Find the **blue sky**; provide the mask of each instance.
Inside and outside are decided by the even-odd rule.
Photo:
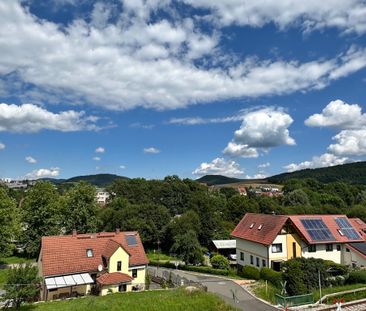
[[[108,1],[64,0],[2,0],[0,8],[0,177],[25,178],[53,177],[66,178],[82,174],[113,173],[130,177],[161,178],[167,175],[194,178],[207,174],[220,174],[244,178],[263,177],[286,171],[335,165],[365,159],[366,153],[366,2],[357,0],[306,1],[300,6],[293,0],[280,1],[198,0],[112,0]]]

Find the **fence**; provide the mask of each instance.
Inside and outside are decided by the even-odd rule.
[[[314,302],[313,294],[309,294],[294,296],[289,296],[285,297],[277,294],[275,296],[276,304],[278,304],[284,307],[298,306],[300,305],[313,304]]]

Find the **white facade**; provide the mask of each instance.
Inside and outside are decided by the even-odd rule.
[[[326,260],[330,260],[336,263],[341,264],[345,264],[342,259],[342,254],[345,250],[345,246],[341,244],[337,243],[329,244],[313,244],[313,251],[311,251],[311,246],[310,248],[304,243],[302,246],[302,257],[308,258],[312,258],[310,257]],[[315,250],[314,252],[314,248],[315,246]]]
[[[107,202],[110,196],[111,195],[107,192],[103,191],[98,191],[96,195],[96,199],[98,204],[102,205],[106,205]]]
[[[268,247],[262,244],[249,241],[241,239],[237,239],[236,247],[237,259],[237,264],[241,266],[250,265],[256,266],[260,268],[268,265]]]

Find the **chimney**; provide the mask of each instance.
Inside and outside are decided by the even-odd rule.
[[[115,230],[116,234],[118,234],[120,233],[120,228],[116,228],[116,232]]]
[[[76,237],[77,236],[77,232],[76,229],[73,229],[72,234],[73,237]]]

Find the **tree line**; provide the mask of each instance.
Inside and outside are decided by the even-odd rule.
[[[16,244],[22,245],[27,255],[35,258],[39,252],[41,237],[48,235],[69,234],[74,228],[80,233],[103,231],[113,231],[117,228],[124,230],[139,230],[145,249],[159,249],[187,257],[188,262],[200,262],[202,253],[212,239],[230,239],[230,233],[246,212],[261,213],[292,214],[346,214],[351,217],[358,217],[366,221],[366,187],[340,182],[324,184],[312,179],[286,181],[284,185],[284,197],[273,198],[257,196],[248,192],[249,196],[241,196],[235,188],[222,188],[218,190],[212,190],[206,186],[189,179],[181,179],[176,176],[169,176],[161,180],[130,179],[126,180],[117,180],[106,189],[112,194],[106,207],[98,207],[95,198],[95,187],[85,182],[80,182],[67,189],[57,189],[52,183],[41,181],[24,193],[0,187],[0,257],[8,256],[13,252]]]

